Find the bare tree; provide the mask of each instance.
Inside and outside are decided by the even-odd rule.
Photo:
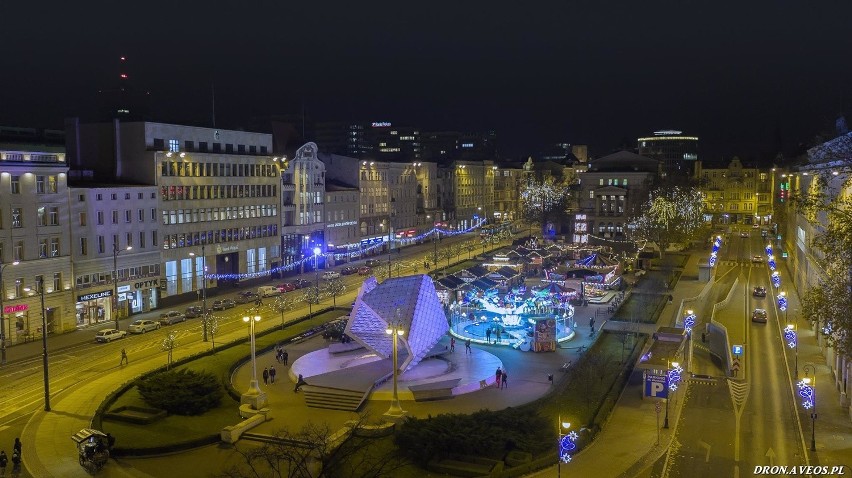
[[[236,452],[243,458],[242,463],[226,470],[222,476],[233,478],[263,477],[312,478],[336,477],[377,478],[396,476],[399,469],[408,463],[393,450],[381,447],[377,439],[365,437],[366,416],[360,416],[358,420],[351,422],[342,430],[335,432],[326,425],[309,424],[296,433],[284,429],[277,432],[273,441],[254,448],[237,447]]]
[[[346,287],[340,277],[327,280],[324,286],[324,292],[331,296],[333,300],[333,305],[336,306],[336,297],[346,291]]]
[[[294,308],[295,304],[295,300],[286,294],[282,294],[277,296],[271,307],[274,311],[279,313],[281,317],[281,325],[282,331],[284,328],[284,313]]]
[[[315,284],[317,285],[312,285],[304,289],[302,300],[309,305],[309,315],[312,314],[312,305],[319,304],[322,297],[319,284]]]
[[[169,369],[172,363],[173,359],[173,353],[174,349],[178,346],[178,342],[176,336],[174,332],[169,332],[165,339],[163,341],[161,347],[162,350],[167,352],[167,370]]]
[[[215,349],[215,336],[218,331],[219,321],[219,317],[215,315],[209,310],[201,317],[203,327],[209,332],[211,336],[212,348]]]

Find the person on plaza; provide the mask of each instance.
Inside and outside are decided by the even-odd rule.
[[[469,339],[465,340],[466,354],[470,353],[471,355],[472,353],[471,344],[471,340]]]
[[[5,471],[8,463],[8,459],[5,450],[1,451],[0,452],[0,476],[5,476]]]
[[[501,390],[502,388],[506,388],[508,387],[507,382],[507,372],[504,370],[503,369],[501,376]]]
[[[299,392],[299,390],[303,385],[307,385],[306,381],[304,379],[302,374],[300,374],[299,373],[297,382],[294,389],[294,392]]]
[[[454,352],[456,342],[454,337],[451,337],[450,344],[450,351],[453,352]]]
[[[121,353],[121,357],[120,366],[124,364],[129,364],[129,361],[126,350],[123,348],[122,347]]]
[[[269,383],[268,382],[270,374],[269,369],[266,367],[265,367],[262,373],[263,380],[265,385]]]
[[[276,371],[274,365],[272,366],[270,366],[269,373],[270,383],[272,383],[274,384],[277,371],[276,373]]]
[[[12,455],[11,460],[13,464],[12,472],[14,476],[15,475],[19,474],[21,469],[21,459],[20,455],[16,450]]]
[[[486,338],[488,343],[490,344],[491,342],[491,328],[489,327],[486,331]]]
[[[498,366],[495,373],[496,387],[500,389],[501,384],[502,372],[501,367]]]
[[[284,365],[288,365],[288,359],[289,355],[287,351],[286,350],[282,350],[282,361]]]
[[[22,451],[22,442],[21,444],[20,438],[16,437],[13,446],[13,452],[15,452],[19,455],[21,455]]]
[[[499,328],[497,328],[495,332],[496,334],[495,340],[495,344],[499,344],[501,340],[501,333]]]

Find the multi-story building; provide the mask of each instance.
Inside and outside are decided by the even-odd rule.
[[[3,346],[32,340],[45,332],[42,322],[42,311],[45,315],[47,332],[62,332],[75,329],[75,321],[72,295],[71,224],[69,217],[67,179],[68,168],[64,148],[56,146],[13,144],[0,144],[0,266],[0,310],[2,317],[0,328],[4,339]]]
[[[620,151],[589,162],[587,171],[579,172],[579,183],[577,203],[578,209],[574,216],[573,243],[593,243],[607,245],[627,239],[627,225],[630,217],[638,215],[641,211],[641,206],[648,200],[651,184],[660,176],[660,162],[626,151]]]
[[[505,164],[500,166],[495,170],[494,185],[494,204],[492,216],[495,222],[513,221],[520,217],[520,194],[523,169],[510,164]]]
[[[317,158],[317,146],[313,143],[306,143],[298,149],[282,175],[281,211],[282,261],[286,268],[304,258],[312,255],[315,247],[321,248],[323,258],[317,258],[317,266],[324,260],[326,250],[325,223],[323,215],[326,187],[326,168],[324,163]],[[311,268],[315,265],[309,260],[304,266]]]
[[[734,157],[727,168],[705,169],[700,161],[696,163],[695,172],[700,190],[704,193],[705,213],[708,222],[715,224],[740,224],[749,225],[756,224],[766,226],[772,225],[772,214],[773,180],[771,171],[744,167],[739,158]]]
[[[789,194],[798,196],[804,193],[823,193],[834,199],[844,199],[848,202],[852,196],[852,185],[850,179],[852,160],[852,133],[846,132],[807,151],[807,163],[794,172],[776,171],[776,181],[780,183],[776,205],[779,209],[779,216],[787,219],[779,223],[779,234],[781,239],[777,241],[775,254],[782,258],[787,257],[788,267],[793,276],[793,285],[801,296],[813,287],[820,287],[828,278],[820,263],[825,254],[813,245],[813,240],[824,231],[830,219],[828,214],[820,213],[810,217],[790,204]],[[852,416],[852,358],[838,353],[828,343],[823,333],[816,333],[827,364],[833,375],[835,389],[839,392],[839,404]]]
[[[681,131],[673,130],[662,130],[654,132],[652,136],[638,138],[638,153],[643,156],[661,161],[664,174],[673,176],[688,177],[694,175],[694,169],[698,156],[698,137],[685,135]]]
[[[159,241],[162,249],[159,305],[167,305],[183,299],[196,297],[198,290],[204,287],[205,265],[207,270],[207,289],[267,276],[280,262],[280,163],[277,157],[270,156],[272,138],[267,134],[147,122],[110,123],[82,124],[70,121],[68,129],[69,164],[94,171],[93,180],[116,180],[158,187]]]
[[[158,187],[129,184],[99,184],[71,179],[69,186],[70,221],[72,225],[72,242],[71,253],[74,270],[75,319],[78,327],[113,321],[134,314],[158,308],[160,279],[162,275],[161,262],[161,251],[158,234],[160,221]]]
[[[325,228],[326,250],[331,256],[334,262],[346,262],[356,255],[360,247],[360,238],[358,224],[360,207],[359,206],[359,188],[336,180],[327,179],[325,184],[326,188],[325,211]]]
[[[493,218],[494,208],[494,191],[495,177],[498,167],[491,160],[475,161],[465,161],[457,160],[444,167],[439,165],[439,169],[442,173],[443,185],[443,200],[445,215],[452,219],[453,226],[459,229],[467,229],[479,223],[482,219]]]

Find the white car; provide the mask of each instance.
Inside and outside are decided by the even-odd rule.
[[[128,331],[135,334],[143,334],[149,331],[156,330],[160,328],[160,324],[152,320],[142,319],[132,322],[128,327]]]
[[[322,278],[325,280],[329,280],[336,279],[341,277],[341,273],[334,271],[327,271],[322,274]]]
[[[95,338],[95,342],[110,342],[113,340],[120,339],[126,337],[127,333],[128,332],[110,328],[108,329],[103,329],[97,332]]]

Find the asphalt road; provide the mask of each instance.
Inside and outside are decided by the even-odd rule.
[[[704,309],[712,309],[712,303],[723,300],[738,278],[727,305],[717,310],[716,320],[727,327],[731,344],[742,344],[745,352],[740,360],[743,367],[736,378],[729,380],[700,341],[693,348],[694,369],[714,377],[714,380],[690,381],[673,446],[655,467],[661,476],[680,477],[705,477],[750,475],[756,465],[804,465],[806,460],[800,426],[797,420],[792,384],[782,338],[785,316],[777,310],[763,249],[766,244],[755,229],[746,238],[735,232],[724,242],[721,252],[714,300],[707,300]],[[767,324],[751,322],[753,308],[766,308],[769,317]],[[762,298],[752,296],[754,286],[767,286],[768,297]],[[753,262],[754,255],[764,255],[764,262]]]

